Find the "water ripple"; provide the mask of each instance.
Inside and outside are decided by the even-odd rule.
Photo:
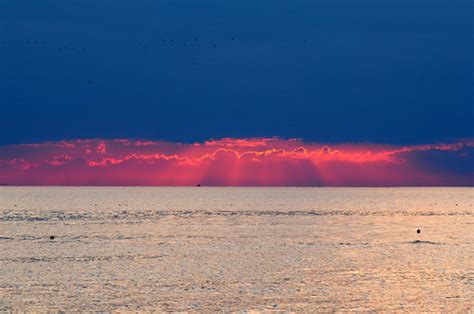
[[[288,217],[311,216],[379,216],[383,217],[390,216],[470,216],[474,216],[474,212],[470,211],[447,212],[435,211],[345,211],[324,211],[308,210],[293,211],[243,210],[238,211],[218,210],[214,211],[210,210],[185,210],[177,211],[155,210],[137,211],[97,212],[67,213],[54,211],[45,213],[36,213],[33,211],[11,212],[0,214],[0,221],[37,221],[41,222],[46,221],[73,221],[96,220],[155,220],[167,217],[189,218],[196,217]]]

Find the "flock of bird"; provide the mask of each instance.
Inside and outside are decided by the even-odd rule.
[[[180,41],[173,39],[169,39],[163,38],[158,41],[151,42],[147,42],[143,41],[137,47],[146,48],[156,47],[156,44],[161,44],[161,46],[169,46],[173,45],[185,47],[193,47],[198,48],[207,46],[213,48],[218,48],[217,42],[204,42],[196,37],[190,40]],[[14,45],[15,44],[24,44],[25,46],[36,47],[41,47],[46,48],[51,47],[51,43],[43,40],[12,40],[8,41],[4,40],[0,44],[5,47]],[[88,50],[84,47],[82,48],[75,48],[75,47],[63,44],[58,46],[54,47],[57,51],[64,51],[68,50],[79,51],[84,51]],[[229,42],[236,42],[235,37],[232,37],[227,40]]]
[[[149,42],[143,41],[137,44],[136,47],[141,48],[140,50],[144,51],[155,48],[159,45],[162,47],[173,47],[171,46],[186,48],[186,47],[193,48],[204,48],[208,47],[216,49],[221,45],[223,46],[232,43],[237,43],[241,44],[244,42],[237,40],[234,36],[220,41],[220,45],[215,41],[203,41],[196,37],[191,39],[181,41],[173,39],[169,39],[163,38],[157,41]],[[52,48],[60,52],[72,51],[81,52],[85,52],[89,50],[85,47],[79,48],[65,44],[60,45],[49,43],[43,40],[15,40],[7,41],[3,40],[0,44],[4,47],[17,45],[15,46],[17,47],[22,44],[27,47]],[[304,39],[301,43],[306,44],[310,43],[310,40]],[[131,48],[130,42],[127,42],[126,48]]]
[[[136,42],[135,49],[138,53],[151,53],[158,48],[174,47],[175,49],[181,47],[182,49],[203,48],[208,48],[217,49],[220,45],[216,42],[206,42],[196,37],[191,39],[180,41],[179,40],[163,38],[158,40],[147,42],[146,41]],[[3,40],[1,44],[4,48],[13,47],[17,49],[31,47],[29,48],[52,49],[59,53],[78,53],[82,54],[99,49],[104,49],[98,45],[97,48],[75,47],[74,45],[66,44],[59,44],[56,42],[49,42],[42,40],[17,40],[7,41]],[[221,42],[221,45],[231,43],[236,43],[237,41],[235,37],[231,37]],[[123,49],[133,49],[133,45],[128,41],[126,46],[124,45]],[[193,66],[197,66],[198,62],[197,57],[193,57],[192,62]]]
[[[223,47],[228,51],[230,45],[240,45],[247,44],[243,41],[232,36],[216,41],[205,40],[195,37],[184,40],[165,38],[158,39],[150,41],[134,41],[123,42],[121,49],[143,56],[153,56],[165,49],[176,49],[168,52],[174,53],[178,50],[186,50],[191,54],[191,58],[188,60],[194,69],[201,65],[200,59],[203,55],[203,51],[216,50]],[[107,47],[107,43],[101,43],[95,44],[96,47],[91,46],[85,47],[78,47],[73,44],[60,43],[57,41],[33,40],[4,40],[0,42],[0,48],[29,49],[35,48],[42,49],[46,49],[54,51],[58,54],[76,54],[83,55],[94,52],[104,50],[104,46],[111,50],[117,48],[117,41]],[[312,41],[305,39],[301,43],[306,45]],[[249,45],[244,49],[249,49]]]

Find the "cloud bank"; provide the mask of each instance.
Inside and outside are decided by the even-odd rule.
[[[243,139],[226,138],[218,140],[211,140],[200,143],[189,144],[131,139],[92,139],[0,146],[0,183],[12,185],[120,185],[185,186],[192,185],[233,186],[444,186],[474,186],[474,140],[461,140],[451,143],[440,143],[421,145],[402,146],[371,144],[347,144],[327,145],[316,143],[308,143],[298,139],[262,138],[249,138]]]

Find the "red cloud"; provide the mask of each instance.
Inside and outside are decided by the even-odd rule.
[[[226,139],[209,141],[202,144],[190,144],[124,139],[92,139],[5,146],[0,147],[0,182],[15,185],[193,185],[197,184],[214,185],[327,186],[395,186],[418,185],[474,185],[474,140],[466,140],[450,143],[404,146],[361,144],[324,145],[315,143],[306,143],[298,139],[287,140],[276,138]]]
[[[278,138],[256,138],[242,139],[226,138],[222,138],[224,139],[207,141],[203,144],[209,146],[216,146],[237,147],[241,148],[246,147],[260,147],[265,146],[270,143],[273,142],[278,141]]]
[[[105,142],[103,141],[101,141],[98,145],[96,149],[97,152],[101,154],[105,154],[107,150],[107,146]]]

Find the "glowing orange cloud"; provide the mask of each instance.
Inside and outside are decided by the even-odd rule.
[[[301,186],[398,186],[421,185],[474,185],[474,140],[462,140],[452,143],[401,146],[372,144],[346,144],[328,145],[305,142],[299,139],[261,138],[237,139],[226,138],[190,144],[128,139],[89,139],[4,146],[0,148],[0,183],[15,185],[186,185]]]

